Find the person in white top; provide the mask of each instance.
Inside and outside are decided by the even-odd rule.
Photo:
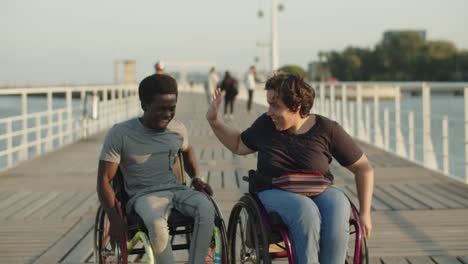
[[[208,79],[208,87],[207,96],[208,102],[210,105],[211,101],[211,95],[214,94],[215,90],[219,87],[219,83],[220,79],[214,67],[213,66],[210,70],[209,76]]]
[[[245,85],[247,89],[248,95],[247,107],[247,111],[250,113],[252,105],[253,95],[256,86],[255,73],[256,75],[256,70],[255,66],[250,66],[249,69],[246,74],[245,79]]]

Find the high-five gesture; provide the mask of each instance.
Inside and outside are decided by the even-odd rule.
[[[206,114],[206,117],[207,119],[210,123],[216,121],[218,117],[218,113],[219,107],[221,103],[222,99],[222,93],[220,89],[218,88],[217,88],[212,96],[212,101],[208,110]]]

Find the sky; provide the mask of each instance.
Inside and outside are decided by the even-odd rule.
[[[261,70],[269,65],[269,50],[256,45],[269,43],[271,31],[270,20],[271,0],[191,0],[151,0],[79,0],[0,0],[0,86],[84,84],[112,84],[114,60],[136,60],[138,81],[152,73],[154,63],[161,59],[169,63],[190,62],[200,64],[189,66],[189,70],[207,72],[212,64],[220,71],[230,70],[240,75],[259,58],[258,66]],[[310,61],[317,60],[318,51],[342,50],[348,46],[372,48],[381,40],[383,31],[409,29],[426,30],[428,40],[450,40],[460,49],[468,49],[468,0],[328,0],[324,1],[310,0],[277,0],[285,7],[278,15],[279,64],[297,64],[305,68]],[[257,16],[258,10],[264,10],[263,19]],[[173,66],[167,70],[178,70]]]

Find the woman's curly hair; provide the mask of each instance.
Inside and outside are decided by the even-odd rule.
[[[276,91],[278,95],[287,107],[292,111],[296,111],[300,106],[300,116],[305,117],[309,114],[313,106],[315,97],[315,91],[303,78],[298,75],[292,74],[280,73],[272,77],[266,82],[265,89],[270,90]]]

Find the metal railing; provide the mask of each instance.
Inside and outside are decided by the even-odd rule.
[[[22,161],[27,160],[69,144],[106,129],[115,123],[135,116],[139,113],[140,109],[136,85],[112,85],[106,86],[51,87],[29,88],[0,89],[0,99],[11,100],[19,97],[21,114],[2,118],[0,120],[0,143],[0,171],[10,168]],[[95,109],[100,114],[92,116],[87,110],[87,99],[97,97]],[[39,101],[48,110],[42,111],[36,111],[28,108],[30,101]],[[57,101],[61,102],[60,106],[54,107]]]

